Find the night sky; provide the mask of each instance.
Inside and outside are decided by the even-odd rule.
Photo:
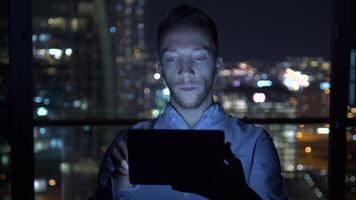
[[[281,61],[287,56],[310,56],[314,57],[319,56],[330,59],[331,29],[331,0],[272,0],[268,1],[244,0],[192,0],[188,1],[168,0],[164,1],[154,0],[147,0],[145,7],[145,20],[146,42],[150,50],[156,50],[156,33],[158,25],[162,17],[172,8],[183,3],[195,6],[201,9],[214,19],[218,26],[221,56],[227,61],[256,60],[267,62]]]

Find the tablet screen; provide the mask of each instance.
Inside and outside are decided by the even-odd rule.
[[[223,152],[224,146],[224,132],[220,130],[156,130],[128,129],[127,140],[129,168],[130,183],[135,184],[166,185],[171,185],[180,178],[183,173],[186,177],[195,172],[208,165],[211,167],[218,167],[224,164]]]

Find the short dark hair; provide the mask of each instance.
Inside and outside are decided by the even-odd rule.
[[[214,48],[214,53],[216,57],[219,55],[219,51],[218,34],[215,22],[207,15],[201,10],[192,6],[186,5],[180,5],[170,11],[166,17],[162,19],[161,23],[159,25],[157,36],[157,46],[159,51],[160,47],[161,38],[169,31],[175,28],[182,26],[195,27],[200,28],[206,31],[210,35],[213,42]]]

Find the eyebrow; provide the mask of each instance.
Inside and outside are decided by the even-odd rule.
[[[165,47],[162,51],[162,55],[163,54],[166,52],[173,52],[178,51],[177,48],[166,47],[166,49]],[[196,47],[192,49],[194,50],[204,50],[209,52],[210,48],[208,46],[205,46],[201,47]]]

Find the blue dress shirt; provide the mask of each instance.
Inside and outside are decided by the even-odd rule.
[[[225,134],[225,142],[230,142],[232,151],[237,158],[241,160],[246,183],[253,190],[263,199],[287,199],[284,187],[279,158],[271,138],[268,133],[261,128],[245,124],[225,112],[219,103],[215,103],[206,110],[200,119],[192,129],[206,129],[223,130]],[[129,189],[117,189],[117,180],[111,175],[115,170],[110,154],[110,149],[125,135],[126,129],[119,133],[107,152],[105,154],[98,177],[99,185],[104,186],[110,180],[113,200],[123,199],[138,200],[146,199],[165,200],[185,199],[196,200],[201,200],[206,198],[197,194],[180,192],[171,189],[171,186],[153,185],[137,185]],[[168,103],[163,112],[157,119],[144,121],[134,125],[130,128],[137,129],[189,129],[188,125],[182,116]]]

